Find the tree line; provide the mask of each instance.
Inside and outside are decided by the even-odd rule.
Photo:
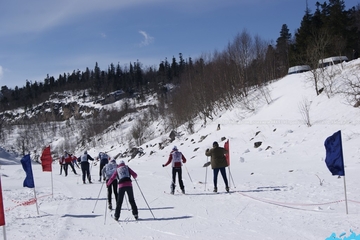
[[[171,102],[174,108],[178,109],[177,104],[185,105],[187,100],[195,112],[189,111],[185,113],[189,119],[193,114],[200,113],[206,118],[210,118],[214,107],[210,103],[215,103],[220,106],[231,106],[239,97],[245,99],[250,89],[255,86],[262,87],[269,81],[285,76],[289,67],[296,65],[309,65],[313,68],[317,67],[318,60],[330,56],[346,55],[351,59],[353,49],[360,50],[359,32],[360,26],[360,4],[345,11],[345,4],[343,0],[330,0],[321,4],[317,2],[314,14],[307,8],[298,28],[293,37],[285,23],[281,27],[280,34],[275,43],[263,39],[258,35],[252,36],[245,30],[235,36],[233,40],[221,51],[205,54],[195,59],[189,58],[185,60],[180,52],[178,58],[172,57],[171,62],[167,58],[159,64],[158,68],[152,67],[144,67],[140,61],[132,62],[127,67],[112,63],[103,71],[96,62],[93,69],[87,68],[83,71],[75,70],[71,73],[60,74],[57,78],[47,75],[43,82],[27,80],[25,86],[11,89],[6,86],[1,87],[0,111],[4,111],[21,107],[29,108],[47,100],[52,93],[73,90],[81,91],[87,89],[90,95],[97,97],[120,89],[124,91],[130,96],[136,93],[141,96],[150,93],[156,93],[168,100],[166,84],[171,83],[179,87],[171,97]],[[184,99],[183,95],[192,97]]]

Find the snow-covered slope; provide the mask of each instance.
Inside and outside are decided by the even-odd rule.
[[[268,88],[273,101],[269,104],[262,100],[258,101],[255,111],[250,112],[239,107],[224,113],[205,127],[201,127],[202,122],[196,122],[196,133],[189,135],[184,131],[169,145],[160,150],[158,146],[168,135],[158,137],[142,145],[145,155],[133,158],[118,158],[117,162],[124,159],[139,176],[133,183],[135,196],[139,210],[140,222],[134,222],[128,203],[124,201],[119,224],[111,219],[111,214],[106,208],[106,189],[100,182],[82,185],[80,177],[71,173],[66,177],[59,175],[58,163],[53,163],[53,173],[42,172],[40,165],[34,163],[33,168],[39,211],[38,215],[33,200],[33,189],[23,188],[22,183],[26,175],[20,165],[1,165],[1,174],[6,222],[6,234],[9,239],[174,239],[278,239],[325,239],[332,234],[338,236],[342,233],[350,236],[350,230],[360,234],[360,205],[358,175],[360,166],[359,155],[360,128],[359,124],[360,110],[347,104],[345,96],[335,94],[328,98],[326,94],[316,95],[308,73],[290,75],[272,83]],[[218,178],[219,194],[213,194],[212,169],[201,167],[209,160],[203,153],[217,140],[221,146],[226,142],[222,138],[230,141],[230,151],[231,165],[227,172],[230,183],[231,193],[225,193],[225,187],[220,174]],[[324,162],[325,156],[324,140],[338,130],[342,132],[346,179],[331,175]],[[186,189],[186,196],[176,191],[175,196],[168,194],[171,181],[171,167],[161,167],[167,160],[171,149],[175,144],[188,160],[183,169],[183,177]],[[101,147],[89,148],[88,152],[94,157],[103,149],[111,149],[111,157],[123,151],[123,147],[117,147],[116,140]],[[344,76],[350,76],[360,61],[353,61],[343,65],[342,75],[336,78],[340,86]],[[310,128],[305,124],[299,107],[306,98],[310,103]],[[92,165],[91,171],[93,179],[98,180],[98,165]],[[262,142],[260,147],[254,149],[254,142]],[[344,182],[347,190],[347,201],[345,201]],[[219,123],[222,129],[216,130]],[[348,215],[346,211],[346,202],[348,206]],[[115,132],[121,136],[122,131]]]

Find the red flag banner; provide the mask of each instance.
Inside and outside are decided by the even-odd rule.
[[[43,171],[46,171],[51,172],[52,170],[52,163],[53,161],[50,150],[50,146],[49,146],[45,148],[40,159],[41,161]]]
[[[3,200],[2,193],[1,178],[0,179],[0,226],[4,226],[5,224],[5,216],[4,211]]]
[[[230,157],[229,144],[229,140],[227,140],[224,145],[224,149],[227,150],[227,154],[225,155],[227,162],[228,166],[230,166]]]

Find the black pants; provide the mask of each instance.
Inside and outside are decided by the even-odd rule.
[[[214,189],[215,188],[217,188],[217,179],[219,171],[220,171],[224,181],[226,187],[228,187],[228,181],[226,175],[226,171],[225,167],[221,168],[217,168],[213,169],[214,176],[213,174]]]
[[[117,219],[119,219],[122,205],[125,193],[127,193],[128,199],[131,206],[133,216],[138,215],[138,209],[134,199],[133,188],[130,186],[126,187],[123,187],[118,189],[118,196],[117,203],[114,216]]]
[[[182,168],[180,167],[176,167],[178,168],[173,167],[172,172],[172,179],[171,190],[174,191],[175,187],[176,173],[178,176],[178,180],[180,187],[181,190],[184,190],[184,186],[182,178]]]
[[[64,164],[60,164],[60,175],[62,175],[62,171],[64,167]]]
[[[112,183],[107,188],[107,192],[108,204],[111,205],[112,201],[112,193],[114,193],[115,199],[115,203],[117,203],[118,196],[117,187],[118,182],[117,179],[114,179]],[[106,180],[106,184],[108,181],[109,180]]]
[[[64,168],[65,176],[69,175],[68,174],[68,167],[69,165],[74,173],[75,174],[77,174],[75,169],[72,163],[73,162],[67,162],[69,163],[65,163]]]
[[[89,162],[85,161],[86,162],[81,162],[82,178],[82,179],[85,184],[85,180],[87,176],[88,181],[91,182],[91,177],[90,173]]]
[[[99,174],[99,181],[101,181],[102,177],[102,170],[104,166],[108,163],[108,160],[107,159],[103,159],[100,161]]]

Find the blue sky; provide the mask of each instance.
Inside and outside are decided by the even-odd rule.
[[[216,50],[222,51],[233,38],[244,30],[248,31],[251,36],[259,35],[263,40],[276,41],[283,24],[287,24],[292,35],[299,26],[305,11],[306,0],[191,0],[79,0],[2,0],[0,4],[0,86],[6,85],[10,88],[25,86],[26,80],[42,82],[47,74],[58,78],[59,74],[70,73],[74,70],[84,71],[86,67],[93,69],[96,62],[103,71],[112,63],[127,67],[130,62],[140,61],[145,66],[156,66],[167,57],[170,62],[174,55],[177,59],[180,52],[184,58],[196,58],[204,53],[210,53]],[[345,2],[347,8],[360,4],[358,0],[349,0]],[[308,6],[314,13],[316,0],[308,0]]]

